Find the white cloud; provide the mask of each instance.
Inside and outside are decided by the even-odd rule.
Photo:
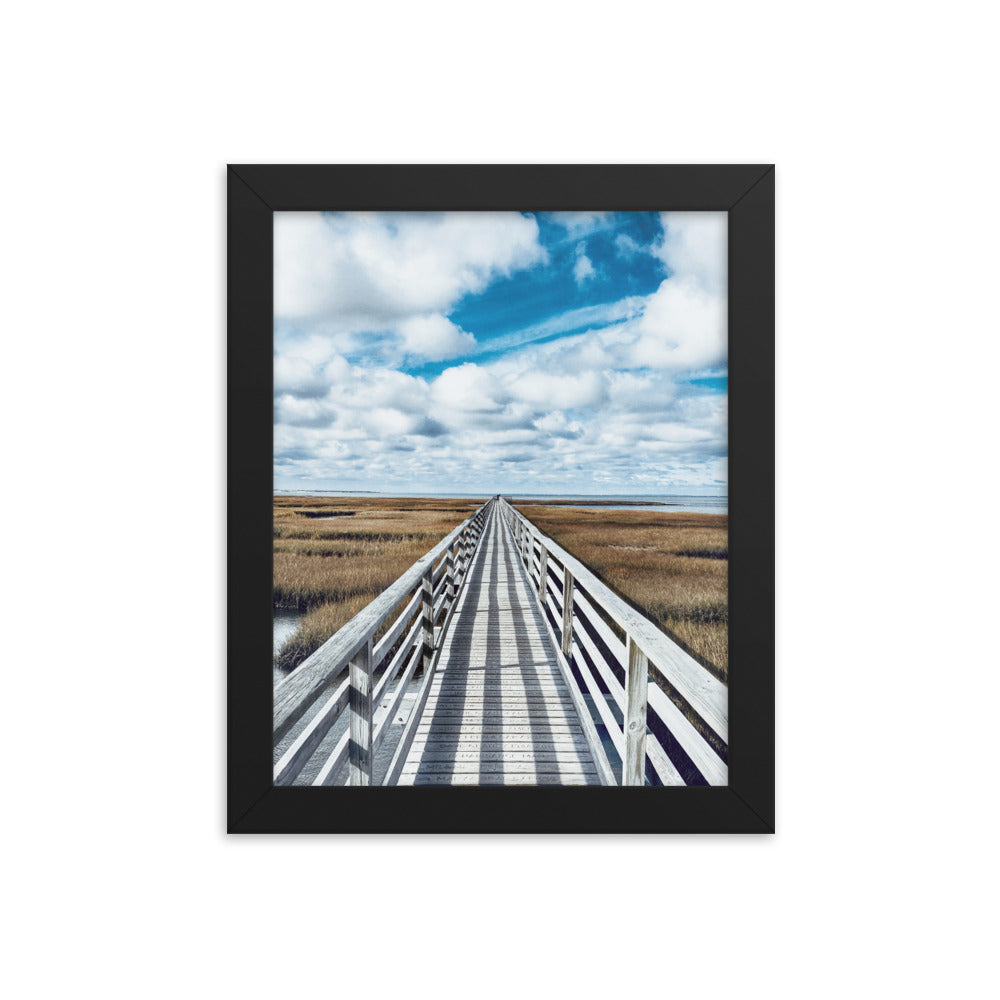
[[[288,394],[304,398],[318,398],[325,395],[329,387],[329,381],[323,369],[304,358],[287,354],[278,354],[274,360],[274,387],[275,395]]]
[[[275,419],[277,423],[284,424],[295,427],[329,427],[337,418],[336,409],[323,400],[314,398],[305,398],[288,394],[282,394],[275,399]]]
[[[615,241],[619,255],[656,252],[670,273],[653,294],[579,308],[482,343],[445,317],[461,296],[544,255],[533,219],[511,214],[492,226],[458,219],[387,216],[296,219],[308,257],[281,268],[284,299],[276,293],[275,355],[275,466],[278,485],[324,488],[455,489],[513,489],[648,492],[726,483],[726,396],[691,383],[694,374],[726,372],[725,218],[667,214],[665,236],[651,248],[634,249],[631,238]],[[576,281],[593,280],[595,267],[586,250],[586,232],[607,224],[601,213],[572,214],[560,224],[577,234]],[[396,369],[405,359],[460,360],[471,354],[478,362],[453,363],[435,378],[420,378]],[[300,297],[298,312],[283,304],[293,292]]]
[[[617,254],[624,259],[628,259],[636,255],[644,250],[642,246],[630,236],[625,233],[617,235],[614,242]]]
[[[466,363],[446,370],[433,382],[432,391],[434,400],[444,408],[468,412],[495,412],[503,408],[509,397],[500,382],[490,370],[474,363]]]
[[[605,226],[609,221],[613,213],[607,212],[553,212],[550,216],[551,220],[566,229],[568,239],[576,239],[593,232]]]
[[[724,295],[727,287],[727,257],[728,215],[724,212],[675,212],[660,214],[664,233],[662,240],[652,248],[652,252],[660,259],[671,273],[692,280],[707,292]]]
[[[710,293],[694,278],[676,276],[664,281],[659,288],[648,300],[642,316],[635,325],[640,335],[632,346],[631,359],[634,365],[660,368],[681,369],[707,368],[725,361],[727,351],[726,334],[727,328],[726,299],[717,294]]]
[[[592,279],[596,274],[595,270],[591,261],[585,252],[585,244],[581,243],[577,248],[577,257],[573,271],[574,278],[578,286],[582,286],[588,279]]]
[[[543,410],[572,409],[597,406],[606,399],[606,387],[604,379],[600,373],[592,371],[574,375],[550,374],[538,371],[528,371],[509,378],[506,383],[510,394]]]
[[[577,438],[584,432],[584,425],[578,420],[570,421],[562,411],[555,410],[545,414],[535,421],[535,427],[545,434],[561,438]]]
[[[476,348],[475,337],[460,328],[445,317],[439,314],[408,318],[399,324],[398,331],[402,338],[403,348],[408,354],[415,355],[431,360],[441,360],[470,353]]]
[[[544,261],[547,254],[538,241],[538,225],[534,218],[513,212],[469,213],[347,213],[331,215],[277,211],[274,216],[274,309],[276,322],[329,332],[362,332],[391,330],[405,318],[448,311],[465,294],[483,290],[491,280]]]

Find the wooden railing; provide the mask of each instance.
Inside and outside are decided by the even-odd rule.
[[[728,689],[654,624],[615,594],[578,560],[544,534],[504,499],[499,499],[500,511],[530,578],[600,772],[605,782],[619,778],[624,786],[651,783],[653,774],[664,785],[695,784],[726,785],[728,778]],[[609,756],[607,742],[614,748]]]
[[[273,709],[273,737],[275,749],[294,731],[295,737],[274,764],[274,784],[291,785],[316,753],[347,707],[350,723],[315,775],[312,785],[334,785],[345,762],[349,765],[348,783],[354,786],[372,784],[373,761],[419,665],[427,673],[437,652],[437,639],[453,610],[493,503],[489,501],[435,546],[275,687]],[[395,778],[410,744],[423,707],[419,697],[412,707],[385,779],[388,784]],[[374,714],[372,709],[386,697],[397,675],[399,679],[387,705]],[[376,633],[388,623],[388,629],[375,640]],[[446,618],[440,630],[435,627],[443,614]]]

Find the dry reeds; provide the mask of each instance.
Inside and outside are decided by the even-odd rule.
[[[274,538],[273,605],[307,612],[296,632],[285,643],[277,655],[277,666],[286,671],[298,665],[480,505],[470,500],[434,500],[399,498],[362,498],[274,497]]]
[[[592,570],[602,581],[657,624],[721,679],[728,680],[728,519],[727,515],[607,510],[563,507],[519,505],[520,512]]]

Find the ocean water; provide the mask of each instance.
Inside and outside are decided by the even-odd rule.
[[[542,494],[512,493],[503,495],[514,501],[527,504],[541,502],[563,506],[623,510],[628,509],[659,512],[681,512],[726,514],[728,510],[728,496],[722,495],[653,494],[637,495],[611,494]],[[449,499],[487,499],[483,494],[459,493],[401,492],[305,490],[297,491],[278,491],[274,494],[283,496],[310,495],[350,498],[403,497]],[[607,501],[619,501],[619,504],[608,504]]]
[[[526,504],[542,502],[558,506],[590,507],[608,510],[638,510],[668,513],[676,512],[713,513],[726,514],[728,510],[728,496],[706,496],[659,494],[653,495],[570,495],[512,494],[510,500]],[[606,501],[628,501],[628,503],[612,504]],[[605,501],[597,505],[593,501]]]

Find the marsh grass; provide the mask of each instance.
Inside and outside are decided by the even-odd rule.
[[[429,500],[405,498],[363,498],[275,497],[273,511],[273,600],[275,608],[292,608],[306,612],[298,630],[282,645],[275,662],[284,672],[294,668],[391,584],[419,558],[473,512],[478,505],[469,500]]]
[[[605,510],[524,504],[518,507],[529,520],[587,566],[616,593],[656,623],[722,681],[728,680],[728,516],[715,514]]]

